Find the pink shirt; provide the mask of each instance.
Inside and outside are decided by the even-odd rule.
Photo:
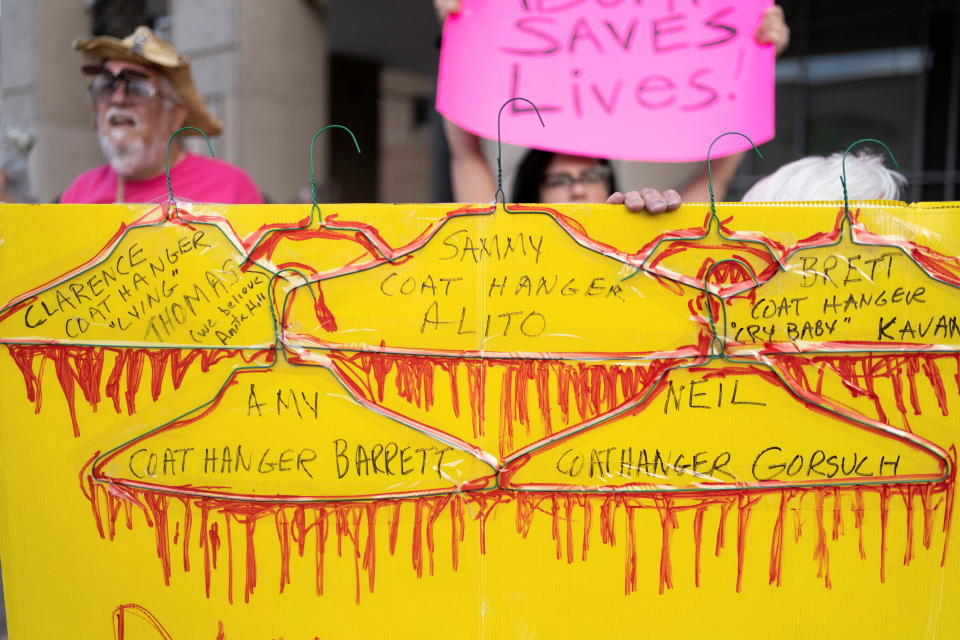
[[[263,200],[259,190],[247,174],[240,169],[220,160],[187,153],[171,170],[171,180],[174,196],[179,199],[201,203],[242,204],[262,204]],[[116,202],[118,176],[108,164],[90,170],[79,175],[61,196],[60,203],[86,203],[103,204]],[[153,178],[141,181],[125,180],[124,185],[123,202],[142,203],[161,202],[167,199],[166,176],[162,174]]]

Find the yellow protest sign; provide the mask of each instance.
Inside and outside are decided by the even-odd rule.
[[[4,206],[0,327],[4,387],[0,411],[0,547],[12,637],[58,637],[68,624],[90,637],[200,639],[386,637],[588,637],[673,633],[695,608],[716,637],[951,637],[960,620],[953,603],[960,594],[960,560],[948,545],[953,524],[960,397],[960,203],[857,203],[783,204],[688,205],[665,216],[636,215],[609,205],[327,205],[317,220],[302,206]]]

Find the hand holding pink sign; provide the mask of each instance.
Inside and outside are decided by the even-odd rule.
[[[769,0],[520,0],[507,2],[463,0],[459,11],[446,20],[438,84],[437,110],[465,129],[485,137],[496,138],[496,112],[508,98],[522,96],[536,102],[549,127],[523,126],[504,128],[507,142],[566,153],[651,161],[700,161],[716,132],[731,129],[744,132],[758,144],[773,138],[774,49],[757,44],[753,38]],[[503,115],[522,121],[537,118],[528,106],[516,102]],[[722,152],[732,153],[749,147],[731,140]]]

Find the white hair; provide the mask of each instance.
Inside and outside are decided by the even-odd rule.
[[[843,191],[840,178],[842,174],[842,153],[835,153],[829,156],[810,156],[785,165],[775,172],[754,184],[742,198],[743,202],[804,201],[818,200],[835,201],[843,200]],[[901,188],[908,182],[903,175],[885,166],[883,156],[867,152],[846,156],[846,175],[849,200],[898,200]]]

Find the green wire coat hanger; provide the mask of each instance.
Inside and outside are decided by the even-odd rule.
[[[315,142],[322,133],[332,128],[339,128],[350,134],[358,155],[363,155],[353,131],[344,125],[332,124],[322,128],[315,133],[310,144],[310,155],[309,180],[311,188],[311,195],[312,201],[310,217],[305,227],[296,227],[292,229],[312,227],[315,212],[318,218],[320,228],[359,232],[369,241],[371,246],[384,258],[391,263],[395,259],[387,255],[380,248],[375,238],[371,237],[367,230],[363,228],[344,225],[328,225],[322,218],[322,214],[317,199],[317,188],[315,176]]]
[[[311,364],[291,360],[283,336],[282,321],[278,319],[274,297],[274,284],[284,270],[293,272],[309,284],[307,277],[297,269],[284,268],[272,275],[268,285],[268,304],[275,331],[275,342],[272,348],[274,358],[262,364],[239,366],[230,371],[226,379],[209,400],[98,455],[91,465],[93,480],[99,483],[125,485],[125,479],[118,479],[104,475],[102,467],[126,447],[154,436],[188,418],[203,418],[208,411],[216,409],[221,398],[236,382],[238,376],[245,373],[275,371],[279,365],[299,368],[306,380],[308,375],[322,373],[331,377],[340,393],[326,394],[321,397],[357,405],[374,415],[400,425],[434,441],[439,442],[489,467],[489,486],[476,490],[459,486],[421,493],[412,488],[415,495],[426,497],[465,491],[491,491],[497,488],[496,461],[479,448],[406,415],[386,410],[362,395],[331,365],[324,363]],[[203,491],[210,491],[210,487],[193,487],[170,485],[161,485],[148,488],[153,492],[204,498],[210,497],[243,502],[254,499],[244,495],[229,495],[218,489],[213,495],[205,495]],[[277,495],[271,502],[283,503],[342,502],[369,500],[368,496],[336,496],[301,499],[296,496]],[[284,307],[293,288],[284,295]],[[408,491],[397,497],[407,497]]]
[[[717,136],[711,143],[708,148],[707,156],[706,160],[708,176],[708,190],[710,198],[710,210],[712,218],[716,221],[716,213],[715,198],[711,162],[712,147],[723,137],[729,135],[738,135],[744,138],[748,141],[759,158],[763,159],[762,154],[749,136],[738,131],[728,131]]]
[[[537,106],[531,100],[521,97],[515,97],[505,101],[501,106],[498,112],[497,125],[497,189],[494,199],[494,212],[498,200],[504,211],[511,214],[538,214],[548,216],[569,236],[579,245],[584,248],[624,264],[629,264],[625,258],[609,254],[588,245],[572,231],[567,224],[557,218],[557,212],[544,209],[531,208],[527,209],[512,209],[508,208],[503,190],[502,151],[501,123],[503,110],[512,102],[522,100],[532,106],[540,122],[541,126],[545,128],[545,124]]]
[[[207,145],[211,157],[216,157],[211,143],[206,133],[202,130],[196,127],[190,126],[186,126],[178,129],[171,134],[167,141],[164,169],[168,194],[168,204],[175,204],[176,201],[173,192],[171,181],[171,172],[170,155],[172,143],[176,137],[181,133],[188,130],[192,130],[202,135]],[[174,207],[174,215],[176,215],[176,207]]]
[[[309,155],[309,181],[311,189],[311,194],[312,202],[310,216],[309,220],[304,227],[293,227],[296,228],[309,228],[313,226],[315,211],[320,221],[320,227],[324,226],[319,205],[317,199],[317,188],[315,174],[315,144],[320,135],[329,129],[338,128],[347,132],[350,136],[353,142],[358,155],[363,155],[357,140],[352,130],[345,126],[337,124],[332,124],[319,129],[313,136],[310,144]]]
[[[844,219],[852,238],[852,228],[853,222],[851,218],[849,207],[848,184],[846,174],[846,159],[852,148],[859,144],[867,142],[873,142],[881,145],[889,157],[895,168],[899,169],[900,167],[894,155],[887,145],[880,140],[871,138],[864,138],[851,143],[843,152],[841,161],[842,173],[840,178],[843,192],[844,202]]]
[[[751,244],[759,245],[769,256],[779,271],[783,269],[781,261],[768,244],[762,241],[736,237],[725,234],[722,229],[722,225],[716,211],[711,162],[712,151],[713,147],[720,138],[729,135],[738,135],[746,139],[751,145],[756,154],[763,160],[762,154],[750,138],[746,135],[737,131],[728,131],[717,136],[709,145],[706,160],[708,179],[708,190],[710,198],[709,208],[710,214],[703,234],[691,236],[662,238],[656,242],[638,268],[622,280],[629,280],[641,270],[647,271],[666,278],[689,286],[689,283],[683,282],[652,269],[649,264],[656,254],[661,244],[671,242],[687,242],[693,240],[704,240],[712,237],[724,242]],[[756,282],[756,277],[750,268],[750,274]]]
[[[792,261],[805,252],[823,250],[846,243],[860,247],[890,248],[896,250],[898,254],[903,256],[926,277],[938,283],[947,285],[955,289],[960,289],[960,283],[946,279],[930,271],[916,258],[915,251],[904,245],[914,243],[907,241],[901,242],[865,241],[854,233],[854,221],[849,207],[848,182],[845,167],[845,161],[848,154],[856,145],[866,142],[873,142],[881,145],[889,156],[894,166],[900,168],[894,155],[887,145],[878,139],[867,138],[856,141],[849,145],[843,153],[842,162],[842,170],[840,178],[844,197],[844,205],[835,239],[828,243],[805,246],[789,251],[784,257]],[[901,344],[891,347],[886,347],[879,343],[868,347],[860,346],[852,349],[838,344],[827,349],[798,349],[797,353],[842,355],[874,353],[905,352]],[[788,270],[784,269],[782,274],[778,273],[762,284],[774,283],[778,277],[787,277]],[[726,333],[726,307],[722,306],[724,314],[724,330]],[[797,344],[792,340],[783,340],[777,342]],[[713,317],[708,315],[708,320],[713,328]],[[713,270],[714,264],[707,274]],[[923,347],[929,352],[929,347]]]
[[[351,139],[358,154],[362,154],[357,138],[350,128],[339,124],[330,124],[316,131],[312,137],[309,147],[309,172],[308,179],[311,189],[311,204],[310,215],[303,223],[290,226],[276,226],[263,231],[262,235],[249,247],[247,262],[253,262],[250,256],[254,254],[257,248],[273,233],[307,230],[313,228],[315,221],[319,222],[318,228],[359,232],[367,239],[380,256],[392,263],[392,258],[384,254],[378,245],[375,238],[371,237],[366,229],[351,227],[344,225],[331,226],[324,222],[317,196],[315,149],[315,144],[320,135],[331,129],[341,129],[350,135]]]
[[[849,208],[848,183],[845,167],[845,160],[851,149],[857,145],[866,142],[873,142],[881,145],[889,156],[894,167],[899,169],[900,167],[894,155],[887,145],[880,140],[871,138],[864,138],[850,144],[843,153],[842,162],[841,184],[843,189],[844,201],[843,217],[841,221],[841,231],[833,243],[803,247],[800,251],[836,246],[842,242],[845,236],[853,244],[858,246],[891,248],[899,251],[929,278],[935,281],[956,288],[960,288],[960,284],[937,276],[924,267],[914,256],[912,252],[900,244],[891,242],[865,242],[855,237],[853,230],[854,222]],[[788,255],[792,256],[798,251],[793,251]]]
[[[505,211],[507,212],[505,196],[503,190],[502,151],[501,123],[503,110],[512,102],[521,100],[530,104],[533,108],[540,122],[541,126],[545,128],[545,124],[537,106],[531,101],[522,97],[514,97],[504,102],[498,111],[497,122],[497,191],[495,192],[494,205],[498,200]]]
[[[821,251],[847,243],[856,247],[887,248],[894,250],[905,258],[927,278],[937,283],[946,285],[955,289],[960,289],[960,284],[955,277],[951,279],[930,270],[917,258],[917,252],[912,242],[906,239],[901,242],[895,241],[884,241],[878,236],[867,231],[859,221],[861,235],[855,234],[853,216],[849,208],[848,187],[849,183],[845,172],[845,158],[853,147],[864,142],[874,142],[882,146],[891,159],[895,167],[900,168],[891,150],[880,140],[870,138],[859,140],[849,145],[843,155],[842,171],[840,178],[844,195],[844,204],[839,221],[839,228],[834,228],[835,238],[827,243],[794,247],[784,255],[784,262],[796,262],[800,256],[813,251]],[[870,342],[870,345],[864,345],[855,340],[848,340],[834,344],[828,348],[802,348],[796,341],[787,339],[775,340],[779,344],[793,344],[798,353],[813,355],[821,354],[840,355],[901,352],[907,352],[902,344],[898,343],[890,346],[865,338],[863,342]],[[785,278],[797,269],[785,269],[782,273],[778,273],[760,286],[773,285],[781,278]],[[926,342],[916,342],[923,346],[925,352],[932,353],[930,345]],[[874,237],[869,240],[864,240],[864,232]],[[928,291],[927,295],[933,295],[934,291]],[[948,291],[940,295],[949,295]],[[950,347],[947,351],[955,350]]]
[[[619,262],[626,263],[623,259],[605,253],[587,245],[580,239],[550,211],[534,209],[514,210],[507,208],[502,185],[502,151],[500,131],[500,122],[504,108],[512,102],[519,100],[529,103],[537,114],[542,126],[545,126],[536,104],[525,98],[518,97],[510,99],[503,103],[498,113],[498,188],[495,194],[493,211],[472,211],[465,213],[460,213],[457,217],[488,216],[495,212],[496,203],[498,197],[505,211],[514,214],[540,214],[547,215],[557,224],[579,245],[584,248]],[[339,224],[333,225],[324,225],[327,229],[356,231],[364,235],[387,262],[394,263],[400,259],[417,252],[429,243],[446,223],[453,218],[446,218],[429,233],[427,238],[420,247],[392,256],[386,255],[380,248],[375,238],[371,237],[366,229]],[[361,271],[379,267],[382,263],[363,267],[354,271],[328,276],[319,276],[314,279],[318,281],[349,276]],[[254,247],[260,244],[259,240]],[[327,127],[317,133],[321,133]]]
[[[644,404],[671,371],[697,368],[718,361],[744,365],[769,371],[774,375],[781,390],[824,415],[829,414],[866,428],[870,433],[921,448],[943,464],[943,473],[938,477],[919,480],[909,477],[899,480],[865,480],[841,479],[833,486],[861,486],[906,484],[916,482],[931,484],[946,481],[952,474],[952,461],[940,448],[879,420],[873,420],[862,414],[856,415],[816,400],[816,394],[803,393],[792,385],[778,369],[763,359],[739,359],[731,357],[726,351],[726,336],[721,337],[716,331],[716,320],[712,315],[710,296],[716,297],[725,316],[724,299],[705,285],[702,291],[706,306],[705,310],[712,335],[710,353],[703,356],[696,356],[693,362],[671,366],[659,374],[656,379],[640,396],[608,413],[586,421],[580,426],[560,432],[553,438],[541,440],[511,454],[503,460],[502,469],[507,468],[517,460],[526,457],[561,441],[569,442],[579,434],[629,413]],[[743,486],[735,484],[736,488],[744,491],[795,488],[807,486],[825,486],[821,484],[791,483],[787,486]],[[730,490],[732,482],[715,487],[703,486],[672,491],[678,494]],[[704,281],[708,283],[713,270],[721,264],[735,262],[747,269],[757,286],[759,286],[751,267],[742,261],[732,258],[719,261],[707,270]],[[620,488],[623,493],[661,492],[645,484]],[[540,489],[512,488],[518,492],[536,492]],[[583,493],[601,493],[599,489],[581,489]]]
[[[192,126],[186,126],[178,129],[171,134],[167,142],[164,166],[166,185],[168,194],[166,218],[180,218],[180,213],[179,209],[176,205],[176,199],[173,193],[171,177],[171,166],[170,159],[171,147],[174,140],[180,133],[190,130],[197,132],[202,136],[206,144],[211,157],[216,157],[214,150],[208,136],[202,129]],[[196,220],[191,220],[189,224],[198,225],[205,225],[215,227],[223,233],[223,230],[215,223]],[[239,243],[228,235],[224,234],[235,248],[244,253],[241,242]]]
[[[216,157],[206,132],[196,127],[188,126],[177,129],[168,137],[164,167],[168,199],[165,205],[166,209],[160,219],[123,224],[119,233],[113,237],[107,247],[112,246],[101,259],[66,273],[55,283],[40,288],[28,294],[21,294],[1,309],[0,313],[4,313],[31,298],[62,285],[63,281],[69,278],[78,277],[104,263],[110,259],[128,233],[135,230],[161,226],[173,220],[184,222],[180,217],[172,187],[171,176],[170,155],[173,139],[183,131],[192,130],[203,136],[211,156]],[[191,219],[188,223],[192,226],[205,226],[215,228],[235,251],[245,258],[240,264],[247,260],[247,253],[239,238],[226,232],[219,223],[200,219]],[[156,345],[157,348],[181,348],[164,345]]]

